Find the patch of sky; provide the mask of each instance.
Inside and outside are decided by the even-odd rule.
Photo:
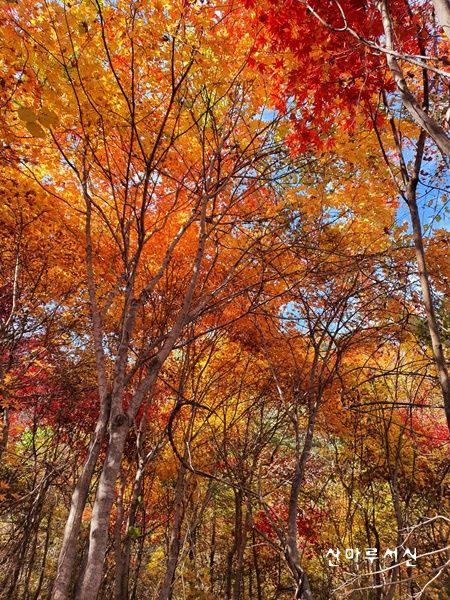
[[[425,162],[422,168],[417,190],[417,199],[423,230],[425,235],[431,235],[434,229],[442,228],[450,231],[450,175],[447,166],[433,160]],[[401,201],[397,210],[396,219],[399,224],[407,223],[409,232],[411,232],[411,225],[409,211],[405,202]],[[410,161],[413,159],[412,152],[405,152],[406,159]]]
[[[277,111],[276,111],[265,106],[264,106],[260,113],[257,116],[260,120],[264,122],[269,123],[276,119],[278,115]]]

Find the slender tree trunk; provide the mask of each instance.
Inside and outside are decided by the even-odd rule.
[[[6,452],[8,444],[10,424],[9,409],[7,406],[3,408],[2,423],[2,432],[0,442],[0,459],[5,451]]]
[[[291,488],[289,502],[287,535],[286,544],[286,555],[287,561],[297,587],[295,594],[295,600],[312,600],[312,594],[308,578],[306,574],[301,567],[301,563],[297,543],[297,531],[298,499],[302,483],[304,479],[306,464],[311,451],[314,433],[315,424],[319,406],[319,400],[312,398],[313,388],[313,383],[311,379],[310,387],[311,407],[308,421],[307,430],[302,451],[298,459]],[[312,370],[313,374],[317,365],[317,349],[316,356]]]
[[[252,542],[253,560],[255,575],[257,596],[257,600],[263,600],[262,589],[262,580],[260,568],[259,564],[257,547],[256,542],[256,532],[253,527],[252,536]]]
[[[297,545],[296,536],[288,535],[286,547],[286,558],[292,575],[296,585],[296,590],[294,596],[295,600],[312,600],[313,598],[309,582],[307,575],[301,567],[300,558]]]
[[[237,540],[237,555],[232,596],[233,600],[241,600],[242,595],[244,559],[247,542],[247,536],[250,525],[251,514],[249,509],[247,508],[245,519],[243,519],[244,527],[241,527]]]
[[[83,467],[82,472],[72,495],[70,511],[65,527],[59,558],[56,577],[53,586],[51,600],[65,600],[69,598],[70,587],[77,551],[77,541],[81,526],[82,515],[85,507],[94,470],[98,460],[102,443],[106,432],[109,405],[107,401],[97,424],[93,439],[91,443],[88,456]]]
[[[77,600],[96,600],[103,576],[103,569],[108,539],[108,533],[111,511],[115,497],[115,485],[120,469],[123,452],[130,425],[128,417],[122,413],[113,418],[108,449],[99,482],[91,520],[89,547],[87,563]]]
[[[135,478],[134,486],[127,523],[127,529],[123,546],[123,553],[122,558],[123,562],[123,566],[121,574],[121,593],[120,600],[127,600],[129,596],[129,578],[130,566],[131,548],[132,540],[128,533],[131,527],[134,527],[136,519],[136,515],[142,488],[142,483],[144,472],[144,467],[139,466]]]
[[[233,544],[227,555],[226,581],[225,592],[225,599],[231,600],[233,575],[233,564],[235,555],[239,545],[239,538],[242,533],[242,493],[238,489],[235,493],[235,512],[234,535]]]
[[[41,596],[41,592],[44,581],[45,571],[45,567],[47,562],[48,554],[50,543],[51,534],[53,534],[52,527],[53,523],[52,523],[55,507],[56,506],[52,505],[49,514],[47,518],[46,531],[43,552],[42,561],[38,583],[38,584],[32,597],[34,600],[38,600]]]
[[[209,567],[210,589],[211,594],[214,592],[215,574],[215,560],[216,538],[216,516],[214,511],[213,515],[211,536],[209,558]]]
[[[139,498],[142,494],[143,481],[146,467],[148,463],[156,458],[163,445],[163,436],[157,443],[154,449],[144,457],[143,454],[143,448],[146,430],[147,430],[147,411],[149,402],[152,395],[149,391],[149,398],[144,406],[144,413],[139,426],[139,430],[136,443],[137,447],[137,468],[133,484],[132,495],[126,525],[126,530],[122,545],[122,566],[120,572],[120,593],[119,600],[128,600],[129,596],[129,579],[131,548],[132,540],[128,533],[131,527],[135,525],[137,511],[139,506]]]
[[[405,527],[401,506],[399,489],[397,475],[397,465],[390,475],[391,487],[391,493],[394,506],[397,525],[397,538],[396,542],[398,548],[403,543]],[[390,580],[388,590],[385,596],[386,600],[394,600],[395,595],[400,572],[398,566],[394,566]]]
[[[416,258],[418,267],[419,277],[423,299],[435,364],[442,393],[445,412],[448,428],[450,432],[450,381],[447,367],[440,336],[440,330],[435,311],[430,282],[426,261],[421,226],[416,197],[416,192],[418,181],[418,172],[409,181],[406,192],[406,197],[411,218]]]
[[[175,577],[176,568],[179,556],[181,544],[180,536],[184,511],[183,502],[185,480],[186,468],[181,464],[179,469],[176,486],[173,510],[173,520],[169,540],[169,550],[165,576],[158,596],[158,600],[169,600],[172,595],[172,588]]]
[[[145,532],[145,512],[142,519],[144,519],[143,526],[143,535],[140,536],[136,556],[134,572],[134,578],[132,591],[129,597],[129,600],[137,600],[138,587],[140,574],[144,558]],[[128,600],[127,596],[124,600]]]
[[[30,550],[25,550],[21,567],[20,576],[25,573],[23,584],[23,599],[27,598],[31,595],[30,584],[32,580],[39,542],[39,531],[41,523],[43,509],[46,503],[48,490],[50,486],[50,480],[46,476],[45,481],[39,492],[35,503],[33,503],[30,532],[26,537],[26,544]],[[18,584],[19,577],[16,581]]]

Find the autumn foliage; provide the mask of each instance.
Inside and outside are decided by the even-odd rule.
[[[449,598],[449,462],[450,386],[447,368],[450,344],[448,194],[448,29],[443,2],[395,0],[275,0],[166,2],[141,0],[46,0],[39,2],[2,0],[0,56],[0,246],[0,455],[0,598],[7,600],[148,600],[239,600],[359,598],[364,599]],[[415,564],[404,557],[406,548],[416,551]],[[335,565],[329,550],[341,552]]]

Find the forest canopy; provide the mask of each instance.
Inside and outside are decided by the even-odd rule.
[[[450,600],[450,299],[450,134],[450,6],[447,0],[21,0],[0,0],[0,241],[0,598],[6,600],[341,600]]]

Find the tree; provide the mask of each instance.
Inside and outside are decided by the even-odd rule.
[[[428,590],[445,593],[448,540],[445,487],[448,478],[447,435],[442,402],[447,349],[428,333],[446,326],[448,282],[445,219],[446,162],[431,137],[434,125],[446,126],[441,98],[446,66],[438,61],[448,44],[433,21],[430,2],[418,17],[403,0],[382,3],[319,3],[149,2],[145,0],[46,1],[2,4],[2,51],[0,59],[1,203],[0,347],[3,421],[0,476],[0,555],[2,596],[20,599],[197,599],[330,598],[336,590],[381,598]],[[328,565],[327,550],[333,548],[396,546],[415,542],[426,573],[399,562]],[[407,79],[406,93],[392,75],[392,57]],[[413,228],[399,221],[401,199],[411,211]],[[417,119],[429,116],[418,128],[406,104],[410,94]],[[391,50],[385,46],[387,25],[397,31]],[[417,217],[426,202],[426,227]],[[384,5],[389,8],[388,23],[380,17]],[[424,291],[427,315],[419,301]],[[417,278],[415,255],[422,267]]]
[[[249,41],[236,28],[233,37],[215,12],[205,16],[191,6],[166,12],[162,6],[154,12],[125,4],[64,6],[57,3],[45,5],[46,21],[40,8],[9,11],[10,35],[21,41],[19,51],[30,54],[29,76],[34,87],[34,107],[20,109],[17,114],[36,140],[42,139],[42,152],[47,164],[59,160],[64,183],[57,179],[43,184],[55,193],[62,187],[83,224],[86,262],[86,287],[92,319],[92,341],[97,367],[100,414],[87,460],[73,496],[53,596],[61,599],[68,594],[80,521],[102,442],[108,428],[108,443],[92,515],[88,557],[79,593],[82,598],[96,597],[101,582],[110,516],[126,438],[141,406],[148,402],[161,368],[188,325],[200,315],[261,283],[248,272],[244,281],[239,274],[252,259],[249,252],[256,242],[267,235],[265,227],[247,234],[245,224],[257,214],[264,216],[269,198],[264,189],[265,178],[276,169],[281,144],[274,139],[272,123],[261,119],[265,99],[256,101],[257,81],[244,70]],[[221,75],[215,54],[221,38],[221,53],[227,47],[233,59],[227,72]],[[159,53],[141,44],[150,26],[163,42]],[[38,112],[38,93],[47,105],[49,93],[70,102],[65,110],[56,102]],[[121,47],[112,33],[123,30]],[[161,87],[156,95],[147,90],[157,82]],[[28,102],[25,95],[14,102]],[[125,392],[130,394],[125,408]]]
[[[358,112],[370,118],[379,138],[385,126],[392,126],[398,161],[393,170],[391,153],[382,145],[381,150],[401,196],[408,206],[413,229],[417,263],[427,321],[448,424],[450,431],[450,381],[445,357],[442,350],[440,329],[436,317],[425,253],[417,200],[417,194],[426,142],[428,136],[447,159],[450,154],[450,143],[445,127],[445,116],[440,106],[441,93],[449,74],[439,66],[447,42],[440,36],[440,27],[432,18],[432,4],[447,29],[448,6],[446,2],[428,2],[418,10],[414,3],[382,0],[366,4],[330,2],[325,5],[304,1],[296,3],[286,2],[249,3],[265,26],[255,57],[273,80],[281,109],[291,111],[294,129],[292,144],[300,150],[307,144],[333,147],[336,132],[341,132],[336,120],[344,119],[346,128],[356,132],[359,123],[357,116]],[[409,115],[400,114],[400,122],[412,120],[422,129],[418,135],[414,166],[408,169],[401,136],[393,113],[399,100]],[[276,51],[270,59],[264,57],[268,47]],[[384,101],[384,110],[378,108],[380,96]]]

